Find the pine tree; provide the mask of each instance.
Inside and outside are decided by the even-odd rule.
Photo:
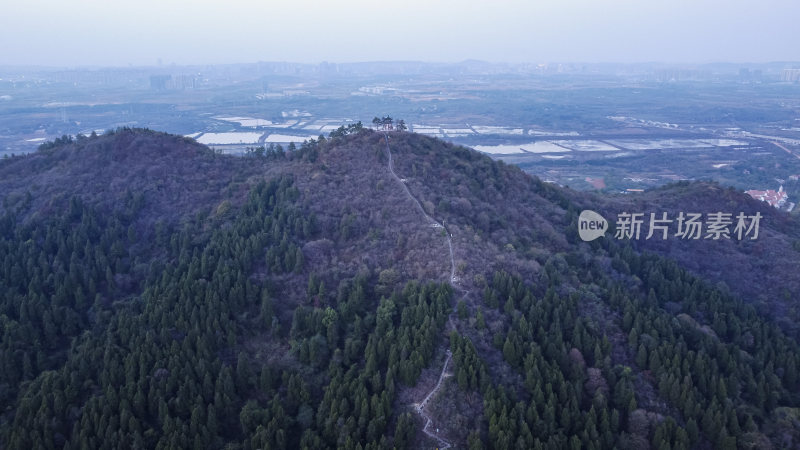
[[[478,310],[476,314],[476,327],[480,330],[481,330],[487,327],[486,326],[484,316],[481,309],[479,307]]]

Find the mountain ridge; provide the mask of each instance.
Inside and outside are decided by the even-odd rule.
[[[411,133],[379,133],[355,129],[345,135],[306,142],[293,153],[240,157],[218,155],[189,139],[143,130],[124,129],[0,162],[0,245],[5,251],[1,319],[4,323],[2,398],[9,401],[0,418],[0,435],[7,446],[112,447],[196,446],[348,448],[417,447],[430,443],[410,405],[426,397],[452,353],[452,372],[425,410],[448,444],[491,448],[583,446],[641,448],[666,442],[677,448],[800,442],[800,432],[786,420],[798,411],[798,346],[744,301],[748,292],[732,282],[729,291],[716,285],[725,277],[701,279],[659,255],[672,252],[646,242],[621,242],[608,238],[585,244],[577,236],[577,213],[594,208],[609,218],[622,210],[716,205],[764,213],[764,236],[785,243],[795,238],[791,221],[736,192],[707,184],[675,185],[642,196],[605,198],[559,188],[469,149]],[[746,255],[741,244],[730,242],[723,247],[733,255]],[[766,306],[784,307],[765,288]],[[102,367],[80,363],[103,353]],[[793,253],[775,253],[777,260],[797,261]],[[689,258],[689,242],[675,260]],[[111,421],[120,424],[119,430],[100,426]]]

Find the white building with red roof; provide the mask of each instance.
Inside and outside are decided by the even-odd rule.
[[[776,208],[782,207],[788,199],[788,196],[781,185],[778,191],[772,190],[749,190],[744,192],[746,193],[755,199],[766,202]]]

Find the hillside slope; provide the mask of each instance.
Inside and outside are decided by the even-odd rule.
[[[788,313],[799,282],[789,267],[798,262],[796,225],[778,213],[713,185],[677,185],[639,197],[601,198],[552,186],[474,151],[410,133],[376,133],[353,126],[287,153],[267,151],[240,158],[218,155],[189,139],[133,129],[43,148],[33,155],[0,161],[0,353],[0,443],[7,448],[456,448],[765,448],[800,446],[799,348],[762,306]],[[577,236],[577,213],[591,208],[609,217],[631,209],[676,211],[684,207],[762,211],[762,239],[753,243],[629,242],[606,238],[584,244]],[[715,267],[719,257],[752,275],[736,276]],[[758,251],[774,256],[778,271],[753,257]]]

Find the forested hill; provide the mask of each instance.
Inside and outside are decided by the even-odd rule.
[[[687,202],[723,210],[762,211],[762,242],[702,246],[704,256],[725,255],[764,275],[772,267],[740,256],[761,251],[777,257],[782,264],[797,264],[796,226],[783,216],[730,191],[708,184],[677,185],[636,198],[591,196],[552,186],[474,151],[406,132],[377,133],[352,125],[298,147],[256,149],[243,158],[220,155],[190,139],[144,130],[121,129],[101,136],[47,144],[34,154],[0,161],[0,448],[234,448],[249,449],[280,448],[621,448],[790,448],[800,446],[800,350],[796,340],[783,332],[764,305],[788,311],[798,293],[796,275],[786,270],[785,298],[775,298],[769,285],[758,299],[748,298],[753,278],[740,285],[705,262],[691,260],[689,243],[667,244],[600,239],[586,244],[577,237],[577,214],[591,208],[609,217],[634,208],[675,212]]]

